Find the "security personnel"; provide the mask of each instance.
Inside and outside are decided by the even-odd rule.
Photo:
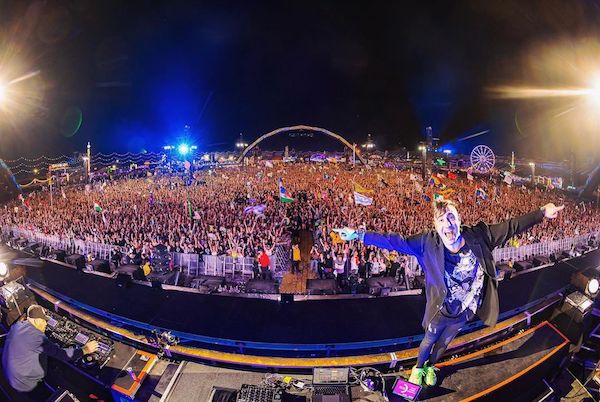
[[[23,394],[23,399],[37,399],[46,392],[43,382],[47,368],[47,355],[65,361],[73,361],[87,354],[94,353],[98,348],[98,342],[90,341],[81,348],[76,347],[62,348],[48,339],[44,334],[49,317],[45,314],[43,307],[36,305],[31,305],[27,311],[27,318],[21,321],[17,321],[11,328],[8,334],[2,357],[2,364],[5,375],[11,386],[18,392]]]

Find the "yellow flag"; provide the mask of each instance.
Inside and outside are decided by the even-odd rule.
[[[450,188],[444,188],[437,193],[439,193],[445,197],[454,192],[454,190]]]
[[[352,181],[352,182],[354,186],[354,191],[359,192],[357,193],[365,194],[374,193],[374,190],[368,189],[362,186],[358,183],[354,181]]]

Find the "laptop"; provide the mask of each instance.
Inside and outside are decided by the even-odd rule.
[[[312,398],[313,402],[350,402],[351,400],[349,381],[349,368],[313,368],[313,385],[314,393]]]

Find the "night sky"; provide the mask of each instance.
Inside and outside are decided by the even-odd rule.
[[[227,2],[73,0],[38,2],[0,0],[1,53],[0,78],[7,79],[6,66],[18,59],[20,75],[39,70],[39,74],[24,84],[39,90],[39,95],[21,114],[0,111],[0,157],[55,155],[84,149],[88,139],[96,152],[154,150],[187,137],[203,151],[230,148],[241,131],[248,141],[280,126],[307,124],[326,128],[360,143],[370,132],[380,148],[414,147],[428,125],[445,142],[490,129],[475,142],[491,144],[501,154],[513,149],[526,155],[562,158],[565,153],[553,147],[541,148],[535,145],[546,135],[543,130],[515,128],[515,113],[520,112],[522,101],[491,100],[484,90],[489,86],[523,81],[523,58],[537,43],[600,33],[600,10],[596,1],[394,1],[326,2],[290,1],[267,3],[251,1]]]

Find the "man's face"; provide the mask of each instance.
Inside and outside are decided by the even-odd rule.
[[[448,205],[443,213],[437,212],[434,218],[434,225],[437,232],[442,239],[444,245],[449,246],[453,245],[460,237],[460,229],[461,221],[458,212],[454,206]]]

